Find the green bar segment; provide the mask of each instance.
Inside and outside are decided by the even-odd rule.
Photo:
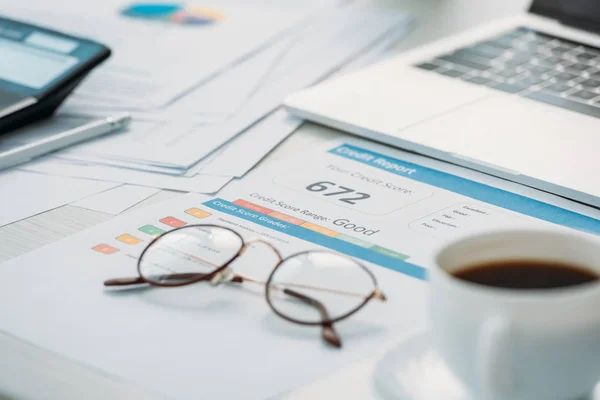
[[[390,257],[396,258],[401,260],[405,260],[409,258],[409,256],[399,253],[393,251],[376,245],[373,245],[370,249],[373,251],[386,255]]]
[[[344,241],[367,249],[372,247],[373,245],[372,244],[353,237],[343,234],[338,235],[336,238]]]
[[[152,236],[159,235],[165,232],[165,230],[164,230],[152,225],[146,225],[139,228],[137,229],[140,231],[144,233]]]

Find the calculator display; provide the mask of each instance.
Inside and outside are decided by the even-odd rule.
[[[80,67],[103,51],[103,46],[93,42],[10,20],[0,18],[0,90],[19,93],[36,97],[43,94]]]

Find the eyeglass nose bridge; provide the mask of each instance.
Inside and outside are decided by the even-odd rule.
[[[279,251],[269,242],[260,238],[253,238],[244,242],[238,253],[228,264],[214,272],[213,276],[209,279],[212,286],[217,286],[223,283],[228,282],[239,280],[246,280],[255,282],[259,282],[258,280],[240,275],[234,273],[230,266],[236,259],[244,255],[244,254],[252,244],[261,243],[265,245],[274,252],[277,258],[277,262],[274,268],[276,268],[282,261],[282,257]]]

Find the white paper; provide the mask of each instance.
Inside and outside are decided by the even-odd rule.
[[[308,56],[304,52],[307,38],[302,40],[303,45],[294,51],[294,61],[301,55],[307,61],[284,69],[286,73],[274,82],[262,86],[235,116],[222,123],[195,123],[192,118],[180,118],[170,123],[135,120],[126,134],[108,136],[69,150],[69,152],[81,152],[110,158],[117,157],[141,163],[187,169],[246,128],[279,106],[284,97],[295,90],[302,88],[327,76],[373,44],[381,40],[398,26],[405,26],[407,30],[409,19],[405,14],[386,11],[356,8],[340,9],[331,15],[328,28],[331,39],[323,43],[319,33],[325,28],[320,25],[311,35],[312,44],[318,43],[317,50]],[[144,147],[139,146],[140,141],[144,141]]]
[[[160,191],[160,189],[125,184],[83,199],[70,204],[71,205],[87,209],[98,211],[115,215],[119,214],[136,205]]]
[[[252,126],[233,139],[211,162],[201,168],[193,168],[189,171],[200,172],[206,174],[241,177],[245,174],[278,145],[282,141],[299,127],[303,121],[288,114],[284,110],[280,109],[271,113],[263,120]],[[342,68],[339,73],[345,73],[351,70],[365,66],[382,58],[394,43],[407,34],[406,26],[396,32]]]
[[[136,119],[164,121],[175,115],[185,115],[189,118],[193,117],[196,122],[224,121],[239,110],[263,86],[281,79],[277,74],[294,67],[295,63],[305,61],[308,56],[317,57],[324,46],[328,46],[332,40],[336,38],[344,25],[340,16],[333,18],[341,11],[336,9],[319,13],[275,40],[266,47],[245,59],[219,71],[213,78],[190,91],[175,102],[159,110],[133,112]],[[103,113],[122,109],[122,105],[116,103],[96,104],[89,98],[78,96],[67,101],[64,112],[75,114],[80,113],[89,114],[90,111]]]
[[[345,27],[346,31],[339,36],[338,41],[317,57],[304,65],[299,65],[287,74],[285,79],[281,84],[269,85],[254,96],[241,112],[224,124],[201,126],[187,134],[179,137],[177,143],[181,150],[175,158],[173,153],[163,149],[161,156],[149,150],[148,157],[156,158],[161,157],[161,162],[176,164],[192,163],[203,155],[197,149],[201,148],[210,149],[216,147],[233,137],[243,129],[253,123],[267,113],[279,106],[284,97],[288,94],[323,78],[330,74],[346,62],[382,38],[397,24],[404,22],[402,15],[364,10],[358,13],[343,14],[350,23]]]
[[[281,109],[276,111],[263,120],[250,128],[229,144],[226,147],[219,155],[200,170],[202,174],[211,175],[242,177],[246,173],[263,158],[278,144],[299,127],[304,122],[300,119],[287,114],[287,112]]]
[[[118,183],[44,175],[36,173],[11,169],[0,172],[0,191],[2,195],[0,201],[0,226],[4,225],[56,208],[91,195],[110,189],[119,185]]]
[[[50,119],[43,120],[7,134],[3,135],[0,141],[0,151],[6,151],[12,148],[30,143],[68,130],[89,123],[97,118],[94,117],[66,114],[62,113]],[[138,163],[120,158],[103,157],[92,153],[83,153],[77,150],[77,146],[70,147],[50,154],[46,158],[75,161],[79,163],[96,164],[115,167],[120,167],[143,171],[154,172],[172,175],[182,175],[187,171],[179,168]],[[133,123],[140,135],[139,140],[143,140],[144,131],[150,132],[154,124],[145,121],[134,121]],[[217,149],[201,161],[197,166],[208,165],[219,153],[221,149]],[[110,138],[126,134],[127,130],[120,130],[109,134]],[[105,113],[102,118],[106,117]]]
[[[127,214],[77,235],[0,265],[0,330],[101,371],[174,398],[245,399],[271,398],[374,352],[396,338],[427,326],[425,271],[433,265],[435,249],[444,241],[477,230],[523,227],[566,230],[576,229],[600,236],[600,211],[562,198],[417,155],[349,137],[341,137],[332,142],[310,145],[306,151],[295,146],[295,156],[270,160],[241,181],[227,187],[216,199],[190,194]],[[264,290],[250,285],[213,287],[200,283],[184,288],[105,291],[101,282],[112,277],[136,276],[136,259],[152,236],[142,232],[146,225],[169,229],[160,219],[171,217],[188,224],[219,224],[237,229],[244,238],[260,237],[273,243],[285,256],[303,250],[327,249],[347,253],[361,260],[372,271],[389,300],[386,304],[371,304],[336,327],[345,345],[342,350],[324,347],[317,328],[297,326],[275,316],[265,303]],[[247,258],[234,266],[236,272],[252,271],[252,275],[265,276],[272,270],[261,260]],[[99,245],[114,252],[107,254],[92,249]],[[27,290],[14,282],[27,282]]]
[[[228,177],[198,174],[192,177],[178,176],[172,176],[154,173],[94,164],[87,164],[50,158],[40,158],[39,160],[28,163],[19,168],[24,170],[41,172],[52,175],[68,176],[91,179],[106,180],[114,182],[127,183],[143,186],[181,191],[201,193],[215,193],[230,181],[233,177]]]

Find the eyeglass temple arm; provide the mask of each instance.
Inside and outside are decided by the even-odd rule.
[[[170,280],[198,280],[205,279],[215,274],[211,273],[206,274],[202,273],[169,273],[171,274],[166,274],[162,277],[155,279],[158,281],[168,282]],[[126,286],[133,285],[149,283],[139,276],[138,277],[118,278],[106,280],[104,283],[104,286]],[[240,283],[244,280],[240,277],[234,276],[232,282]]]
[[[115,278],[104,281],[104,286],[126,286],[147,283],[139,276],[137,277]]]
[[[199,280],[205,279],[209,276],[213,276],[214,272],[206,274],[202,273],[172,273],[162,277],[162,279],[156,279],[161,281],[176,280],[182,279]],[[137,277],[121,278],[109,279],[104,282],[104,286],[125,286],[149,283],[140,276]],[[187,256],[213,266],[217,267],[219,266],[188,253],[182,253]],[[240,283],[244,280],[238,277],[233,277],[232,282]]]
[[[325,288],[308,285],[301,284],[297,284],[286,282],[278,282],[276,286],[282,285],[294,287],[302,289],[306,289],[336,294],[344,296],[360,297],[366,300],[372,298],[376,299],[382,302],[386,302],[387,298],[379,288],[375,288],[371,294],[367,296],[362,295],[362,294],[345,291]],[[234,282],[249,282],[263,285],[267,283],[265,282],[243,274],[235,274]]]
[[[284,289],[282,292],[297,299],[308,305],[312,306],[318,310],[323,320],[326,321],[330,320],[329,314],[323,304],[317,300],[307,296],[295,291],[288,289]],[[327,322],[322,324],[322,337],[324,341],[333,346],[338,348],[342,348],[342,342],[339,336],[334,328],[332,324]]]

